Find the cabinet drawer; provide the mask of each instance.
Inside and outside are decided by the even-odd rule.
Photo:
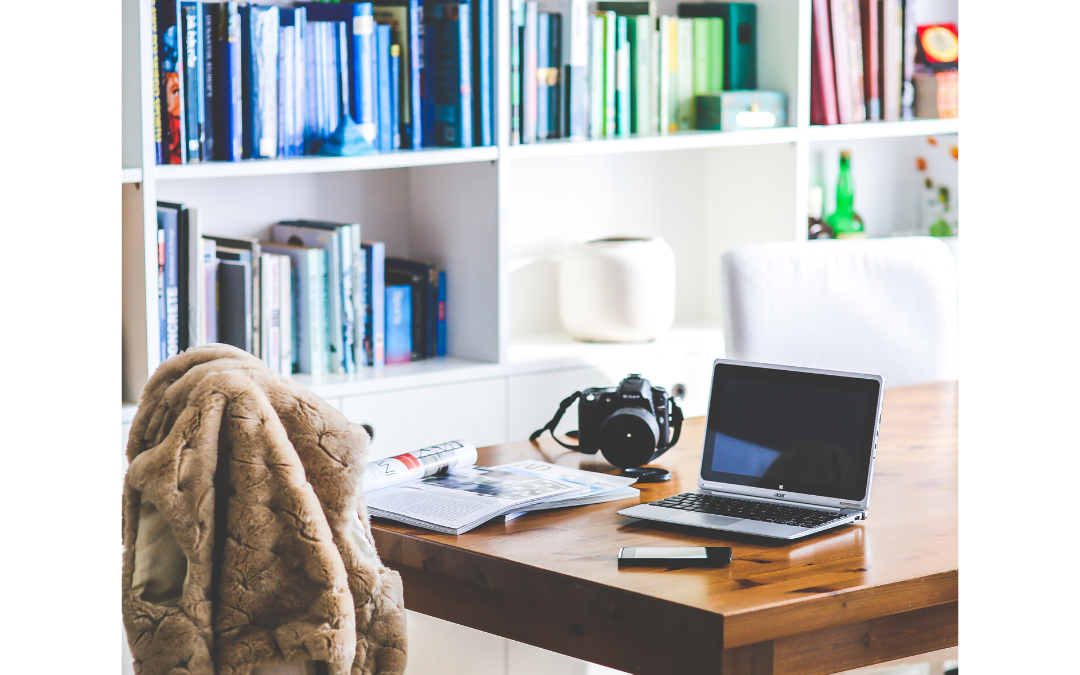
[[[342,398],[341,410],[352,422],[369,424],[376,430],[369,459],[385,458],[441,442],[457,439],[467,440],[479,446],[506,442],[506,379],[501,378]]]

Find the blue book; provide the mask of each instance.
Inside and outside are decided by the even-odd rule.
[[[377,25],[376,33],[377,92],[378,115],[377,149],[384,151],[392,150],[391,84],[390,55],[391,27],[386,25]]]
[[[401,75],[400,64],[400,46],[393,43],[390,54],[390,106],[391,128],[391,149],[396,150],[401,147],[401,119],[400,114],[401,108],[400,79]]]
[[[180,274],[179,269],[179,230],[182,205],[159,202],[157,206],[157,218],[164,237],[164,251],[162,268],[163,278],[164,312],[163,331],[161,335],[164,349],[163,358],[171,358],[179,353],[180,318],[179,287]]]
[[[243,95],[242,124],[244,158],[272,158],[277,156],[277,108],[279,25],[279,8],[275,6],[242,5],[240,9],[242,42],[241,46]]]
[[[411,290],[409,285],[397,285],[385,287],[386,305],[385,309],[386,317],[386,364],[409,363],[412,359]]]
[[[307,42],[306,37],[308,30],[305,8],[295,8],[293,12],[295,31],[293,37],[293,67],[295,75],[293,79],[293,107],[295,118],[290,139],[291,156],[303,156],[306,151],[307,101],[307,89],[308,83],[306,78],[307,64]]]
[[[420,0],[375,0],[373,10],[377,21],[391,25],[393,29],[392,41],[400,47],[400,69],[398,110],[401,144],[396,146],[416,149],[422,147],[424,142],[421,112],[422,102],[421,77],[423,56],[422,49],[422,8]]]
[[[493,67],[495,50],[493,40],[491,0],[473,0],[472,8],[473,48],[474,97],[473,101],[474,113],[474,144],[482,146],[494,145],[494,124]]]
[[[550,65],[550,12],[539,12],[537,19],[537,70],[541,73],[546,73]],[[537,139],[545,139],[549,136],[548,86],[540,80],[547,80],[539,75],[535,83],[527,83],[527,86],[535,86],[537,93],[537,110],[536,127]]]
[[[210,3],[207,8],[212,24],[211,36],[214,95],[212,99],[215,141],[213,147],[213,159],[225,161],[239,161],[243,155],[242,122],[242,97],[241,48],[239,4],[235,2]]]
[[[381,242],[362,242],[362,248],[364,253],[365,263],[364,277],[365,281],[365,309],[366,315],[364,344],[368,365],[379,367],[385,364],[385,245]]]
[[[428,89],[433,115],[433,145],[444,147],[473,147],[472,112],[472,75],[470,6],[466,4],[447,4],[435,3],[425,7],[425,53],[431,57],[425,57],[430,72]]]
[[[348,109],[353,118],[361,127],[361,135],[369,142],[374,142],[376,133],[374,95],[374,22],[371,2],[342,3],[300,2],[295,6],[306,8],[308,22],[344,22],[347,43],[349,86]]]
[[[201,52],[202,48],[201,36],[203,28],[203,19],[202,4],[198,2],[181,2],[181,25],[184,77],[184,91],[186,142],[184,148],[187,162],[200,162],[202,158],[202,148],[205,120],[205,101],[203,84]]]
[[[446,274],[445,270],[439,270],[438,275],[437,329],[437,356],[445,356],[447,351],[447,326],[446,322],[447,314],[447,303]]]

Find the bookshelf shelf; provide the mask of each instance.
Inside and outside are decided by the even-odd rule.
[[[498,364],[450,356],[404,364],[387,365],[381,369],[363,368],[357,373],[314,376],[310,375],[293,375],[295,380],[324,398],[345,397],[459,383],[498,377],[504,372]]]
[[[437,149],[407,150],[353,157],[306,157],[270,160],[250,160],[238,162],[216,162],[181,165],[159,165],[154,167],[155,178],[160,181],[177,180],[310,174],[374,170],[459,164],[492,161],[498,159],[498,149],[494,146],[462,149]]]
[[[142,168],[124,168],[122,171],[122,184],[130,184],[141,183],[143,179],[142,174]]]
[[[866,122],[862,123],[825,126],[811,126],[802,131],[808,141],[835,141],[883,138],[896,138],[910,136],[926,136],[959,133],[959,118],[951,119],[928,119],[891,122]]]
[[[566,157],[637,152],[648,152],[762,145],[796,142],[798,136],[796,128],[791,127],[750,131],[726,132],[691,131],[662,135],[577,141],[567,140],[554,140],[532,144],[511,146],[505,150],[507,157],[514,158],[553,157]]]

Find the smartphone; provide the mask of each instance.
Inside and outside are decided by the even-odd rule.
[[[624,547],[619,549],[618,560],[618,567],[639,566],[651,566],[662,567],[667,566],[690,567],[717,567],[729,564],[732,560],[732,547]]]

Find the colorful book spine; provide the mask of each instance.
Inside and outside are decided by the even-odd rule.
[[[277,102],[279,13],[277,6],[242,5],[240,9],[241,23],[243,74],[243,120],[242,125],[244,158],[272,158],[277,156]]]
[[[589,137],[595,139],[603,137],[606,131],[605,82],[605,13],[594,12],[589,15],[590,27],[590,40],[589,97]]]
[[[724,20],[719,18],[704,19],[707,23],[709,35],[709,62],[708,79],[710,92],[718,92],[726,89],[724,75],[724,46],[725,42],[724,29]]]
[[[430,49],[424,51],[430,58],[425,57],[430,66],[430,98],[434,115],[434,145],[446,147],[472,147],[473,136],[472,123],[472,75],[470,6],[466,4],[433,3],[425,9],[425,38]]]
[[[154,110],[154,127],[155,163],[160,164],[165,163],[165,147],[163,141],[163,132],[164,124],[162,100],[161,94],[162,90],[162,75],[159,43],[157,0],[150,0],[150,12],[151,32],[155,37],[155,43],[152,49],[152,90]]]
[[[616,135],[617,127],[617,38],[618,32],[616,15],[614,11],[606,11],[604,21],[605,28],[604,39],[604,61],[605,65],[604,84],[605,136],[612,137]]]
[[[901,95],[903,83],[902,75],[903,65],[903,13],[900,0],[883,0],[881,9],[882,57],[881,77],[882,115],[885,121],[899,121],[901,116]]]
[[[213,71],[215,94],[213,98],[213,110],[215,134],[214,158],[223,161],[239,161],[243,155],[242,112],[243,107],[240,20],[237,2],[221,2],[209,6],[212,21]]]
[[[830,35],[828,7],[827,0],[812,0],[812,64],[811,73],[812,77],[811,88],[811,124],[830,125],[839,123],[837,107],[836,81],[833,66],[833,53]]]
[[[493,41],[492,18],[492,0],[471,0],[472,35],[473,111],[473,146],[489,146],[494,144],[494,124],[493,69],[495,49]]]
[[[215,157],[215,144],[216,134],[215,113],[216,107],[215,100],[217,92],[216,88],[215,65],[214,61],[215,49],[213,38],[214,32],[214,19],[212,13],[213,4],[204,3],[199,6],[202,11],[202,19],[200,35],[200,57],[203,98],[203,134],[201,156],[203,161],[212,161]]]
[[[724,56],[724,90],[746,90],[757,89],[757,74],[756,5],[752,3],[727,3],[728,15],[722,17],[725,22],[723,50]]]
[[[175,0],[160,0],[156,5],[158,54],[162,78],[160,87],[164,100],[162,108],[163,144],[163,163],[172,164],[186,164],[185,140],[185,116],[181,34],[179,3]]]
[[[295,33],[295,10],[290,8],[279,8],[280,21],[278,63],[279,76],[278,83],[278,157],[288,157],[292,155],[292,128],[295,123],[294,104],[292,99],[295,93],[294,80],[296,76],[293,70],[294,65]]]
[[[687,18],[678,18],[676,30],[677,38],[677,78],[675,101],[676,111],[676,122],[679,130],[688,130],[696,128],[695,77],[694,20]]]
[[[290,148],[293,156],[300,156],[306,153],[307,104],[307,91],[308,83],[305,76],[307,68],[307,41],[306,37],[308,30],[305,8],[295,8],[293,14],[295,30],[294,35],[293,62],[294,84],[293,97],[294,123],[292,129]]]
[[[655,129],[652,113],[653,103],[652,70],[651,65],[653,53],[652,39],[653,35],[652,20],[648,15],[627,16],[628,39],[630,50],[631,70],[631,132],[638,134],[651,134]]]
[[[917,30],[915,6],[917,0],[902,0],[902,63],[901,118],[905,120],[914,119],[914,113],[915,93],[913,80],[914,76],[916,47],[917,43]]]
[[[588,5],[586,0],[570,0],[570,10],[566,17],[564,35],[564,43],[567,47],[567,61],[564,67],[564,83],[565,99],[564,116],[565,124],[563,135],[572,139],[585,139],[589,133],[589,39],[590,33]]]
[[[851,56],[848,46],[848,23],[844,0],[831,0],[829,4],[835,83],[839,124],[853,123],[853,111],[854,107],[851,88]]]
[[[202,307],[203,315],[202,324],[203,330],[199,344],[210,344],[219,342],[217,323],[218,306],[217,283],[218,260],[216,254],[216,241],[202,237],[203,269],[205,274],[204,289],[204,298]]]
[[[551,13],[548,37],[548,68],[546,75],[548,106],[548,138],[559,138],[562,134],[562,109],[561,96],[562,84],[561,80],[562,60],[562,15],[558,13]]]
[[[375,40],[377,96],[376,100],[378,109],[377,118],[378,125],[376,137],[376,148],[382,151],[392,150],[391,113],[390,53],[391,31],[390,27],[386,25],[375,25]]]
[[[445,270],[439,270],[438,275],[438,293],[437,316],[437,342],[436,349],[437,356],[445,356],[447,352],[447,299],[446,276]]]
[[[521,125],[521,142],[526,144],[537,142],[538,96],[537,88],[538,50],[538,26],[539,20],[537,2],[530,0],[525,2],[524,21],[521,34],[522,52],[521,98],[522,102]]]
[[[292,363],[291,372],[316,375],[328,373],[328,352],[326,314],[326,283],[327,255],[325,249],[287,244],[272,243],[263,245],[266,251],[287,256],[290,260],[292,309]]]
[[[510,120],[509,139],[511,144],[517,144],[521,142],[521,116],[522,112],[521,101],[522,45],[522,37],[521,33],[524,27],[525,4],[523,0],[511,0],[510,50],[511,54],[510,73]]]
[[[353,362],[357,366],[368,364],[364,343],[365,336],[367,332],[368,321],[366,309],[367,305],[366,290],[367,286],[366,277],[366,262],[361,243],[361,226],[357,223],[349,224],[352,250],[352,289],[354,326],[353,331]]]
[[[409,51],[404,56],[408,65],[409,79],[407,87],[410,103],[406,121],[408,128],[405,135],[410,139],[409,148],[416,149],[423,147],[424,142],[420,120],[422,116],[421,84],[423,63],[422,54],[422,35],[423,25],[422,8],[420,0],[408,0],[409,12],[409,32],[408,39]]]
[[[380,242],[363,242],[362,247],[365,259],[365,311],[366,315],[365,336],[365,350],[367,357],[367,365],[378,367],[385,364],[385,245]]]
[[[627,16],[616,16],[616,45],[615,49],[616,69],[616,82],[615,86],[616,92],[616,133],[620,136],[629,136],[631,132],[631,64],[630,51],[627,33]]]
[[[708,23],[709,19],[703,18],[692,18],[693,34],[692,40],[693,52],[693,96],[710,92],[711,51],[710,46],[711,35]]]
[[[858,0],[843,0],[846,7],[848,46],[850,57],[851,93],[853,105],[852,121],[858,123],[867,120],[867,108],[864,93],[864,70],[861,21]]]
[[[391,149],[395,150],[401,148],[402,130],[400,113],[402,100],[400,90],[401,76],[401,53],[399,44],[393,44],[390,48],[390,87]]]
[[[658,99],[657,110],[658,114],[657,127],[658,131],[663,134],[671,131],[672,111],[672,82],[674,78],[674,63],[677,57],[674,50],[674,46],[676,37],[674,32],[675,18],[668,16],[659,16],[658,21],[657,39],[658,67],[657,95]]]
[[[861,40],[863,51],[864,76],[863,81],[867,120],[875,121],[881,121],[881,99],[879,86],[880,82],[881,57],[879,0],[860,0],[861,34]]]
[[[279,314],[280,310],[279,269],[277,262],[278,256],[274,254],[263,252],[260,261],[261,287],[263,291],[261,295],[261,317],[263,323],[261,329],[261,352],[263,361],[275,372],[279,372],[280,364],[280,329]]]
[[[411,288],[407,285],[386,286],[385,292],[386,314],[386,364],[409,363],[412,359],[411,292]]]
[[[289,374],[293,373],[295,335],[294,330],[294,307],[292,291],[293,281],[292,283],[291,258],[285,255],[278,255],[278,269],[279,345],[279,358],[277,372],[284,374]]]
[[[549,127],[550,119],[549,110],[550,100],[548,94],[548,71],[550,67],[550,24],[551,14],[547,12],[539,12],[537,19],[537,78],[534,86],[536,90],[537,102],[536,135],[539,140],[548,139],[550,131]]]

